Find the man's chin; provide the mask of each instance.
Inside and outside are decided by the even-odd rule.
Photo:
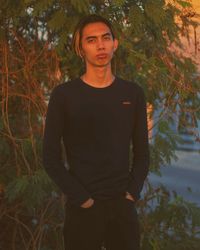
[[[109,61],[105,62],[103,62],[99,63],[101,62],[95,63],[94,62],[94,66],[99,67],[105,67],[109,65],[110,65],[111,62]]]
[[[95,61],[91,62],[93,61],[88,61],[88,63],[85,63],[94,67],[96,67],[101,68],[109,66],[111,63],[111,61],[109,60],[102,61],[104,60],[100,61]]]

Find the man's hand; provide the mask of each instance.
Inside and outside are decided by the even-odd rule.
[[[87,208],[91,207],[94,203],[94,200],[91,198],[90,198],[80,206],[83,208]]]
[[[126,199],[128,199],[134,202],[135,200],[131,194],[127,192],[126,193],[126,197],[125,195]]]

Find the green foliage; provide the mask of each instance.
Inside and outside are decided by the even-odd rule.
[[[165,1],[155,0],[150,0],[145,3],[144,8],[145,14],[149,20],[155,24],[156,26],[161,25],[163,21],[164,21],[166,17],[165,16],[165,12],[161,10],[165,4]]]
[[[138,34],[140,38],[141,36],[142,38],[143,32],[144,34],[145,17],[141,8],[136,4],[132,6],[131,7],[129,12],[129,16],[130,22],[132,25],[133,29],[132,29],[136,36],[136,38]]]
[[[36,16],[43,13],[46,10],[54,4],[54,0],[45,0],[35,1],[29,0],[27,1],[26,2],[27,6],[31,6],[30,5],[34,6],[33,11],[33,15]]]
[[[170,164],[172,159],[177,160],[174,150],[175,147],[176,149],[178,141],[181,144],[181,140],[180,136],[175,133],[170,126],[170,121],[168,120],[160,120],[157,125],[157,132],[154,138],[154,143],[150,145],[151,157],[151,170],[156,173],[159,173],[160,165]]]
[[[5,198],[9,200],[7,201],[10,203],[14,202],[16,200],[22,200],[20,201],[24,203],[24,206],[30,209],[37,208],[39,208],[43,202],[47,199],[52,190],[52,182],[49,178],[46,173],[43,169],[38,169],[40,170],[35,171],[35,173],[29,176],[27,175],[21,175],[23,176],[15,177],[7,186],[5,192]]]
[[[87,13],[89,8],[90,8],[90,5],[88,0],[78,1],[80,0],[71,0],[70,2],[75,9],[80,13]]]
[[[150,127],[151,141],[151,171],[158,173],[161,165],[170,164],[172,159],[176,159],[175,148],[181,141],[177,132],[172,129],[177,119],[180,118],[179,130],[186,128],[195,129],[195,121],[192,125],[185,121],[189,111],[193,121],[200,118],[199,79],[196,75],[197,71],[195,64],[191,59],[178,55],[169,48],[172,43],[181,49],[179,33],[187,35],[189,25],[197,25],[188,16],[182,18],[182,25],[177,25],[174,20],[191,6],[191,2],[178,0],[167,2],[163,0],[117,0],[113,1],[73,0],[29,0],[11,1],[1,1],[0,32],[2,71],[1,82],[2,86],[0,96],[2,97],[1,108],[2,114],[0,118],[0,187],[2,219],[2,224],[6,233],[0,236],[0,248],[11,249],[13,243],[16,250],[34,250],[39,249],[48,250],[53,249],[62,250],[62,230],[64,214],[63,206],[65,201],[56,187],[42,169],[41,158],[43,129],[46,106],[46,101],[53,87],[59,82],[79,76],[84,70],[81,60],[74,55],[71,46],[71,36],[76,24],[83,15],[90,13],[95,13],[105,16],[114,24],[119,41],[119,48],[113,61],[113,71],[119,76],[138,83],[144,89],[148,104],[152,106],[148,117],[154,117],[153,129]],[[157,191],[148,185],[144,198],[138,205],[142,223],[142,250],[171,250],[198,249],[199,243],[200,211],[198,207],[185,201],[174,193],[172,197],[165,188],[161,186]],[[59,70],[63,73],[59,81],[55,76]]]
[[[148,188],[148,192],[145,193],[144,201],[139,204],[138,208],[140,212],[141,227],[142,235],[142,249],[145,250],[172,250],[187,250],[189,249],[194,250],[198,250],[200,242],[200,234],[199,230],[200,226],[200,209],[194,204],[190,202],[185,201],[182,197],[178,196],[175,192],[171,193],[167,191],[165,187],[161,186],[154,189],[149,186]]]
[[[115,0],[111,2],[113,3],[111,4],[118,6],[122,6],[125,2],[127,0]]]
[[[64,28],[65,23],[66,25],[68,18],[67,20],[67,16],[66,16],[64,11],[63,10],[60,10],[56,11],[52,17],[48,22],[48,26],[52,29],[56,31]]]
[[[187,1],[177,0],[178,5],[179,4],[184,8],[188,7],[192,7],[192,3],[191,3]]]

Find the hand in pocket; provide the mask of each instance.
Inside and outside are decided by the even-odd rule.
[[[93,206],[94,202],[95,201],[91,198],[90,198],[80,206],[83,208],[91,208],[89,207]]]

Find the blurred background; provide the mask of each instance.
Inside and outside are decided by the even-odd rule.
[[[200,187],[199,183],[200,177],[200,154],[199,156],[200,148],[199,136],[200,132],[200,119],[195,120],[196,128],[191,127],[193,122],[191,117],[189,113],[186,114],[188,123],[185,127],[180,130],[178,126],[179,120],[177,120],[177,124],[174,126],[174,130],[177,130],[182,140],[176,148],[176,152],[177,160],[173,160],[170,164],[161,168],[162,177],[151,174],[150,179],[152,183],[158,185],[162,183],[166,185],[170,190],[175,190],[178,194],[182,196],[189,201],[194,202],[200,205]],[[191,14],[193,18],[197,23],[194,27],[189,27],[188,29],[189,31],[188,38],[181,34],[180,37],[182,44],[182,48],[180,49],[173,45],[171,47],[174,51],[178,52],[179,56],[183,55],[187,57],[192,58],[197,66],[197,75],[200,75],[200,8],[200,1],[196,0],[191,1],[193,6],[193,10]],[[177,19],[177,22],[180,23],[180,20]],[[196,138],[195,134],[198,135]],[[200,84],[199,87],[200,90]]]
[[[88,14],[97,13],[107,18],[113,23],[120,45],[112,63],[114,73],[123,78],[137,82],[144,90],[148,105],[148,122],[151,157],[150,172],[143,189],[141,200],[136,203],[141,225],[141,250],[200,250],[200,190],[199,186],[200,174],[200,49],[200,5],[199,0],[76,0],[0,0],[0,103],[1,107],[0,130],[0,250],[64,250],[62,234],[64,215],[64,205],[67,199],[49,178],[45,172],[42,163],[42,141],[48,100],[53,88],[63,82],[78,76],[85,70],[80,59],[76,57],[71,47],[72,34],[76,24],[80,18]],[[130,168],[132,161],[131,146],[130,148]]]

